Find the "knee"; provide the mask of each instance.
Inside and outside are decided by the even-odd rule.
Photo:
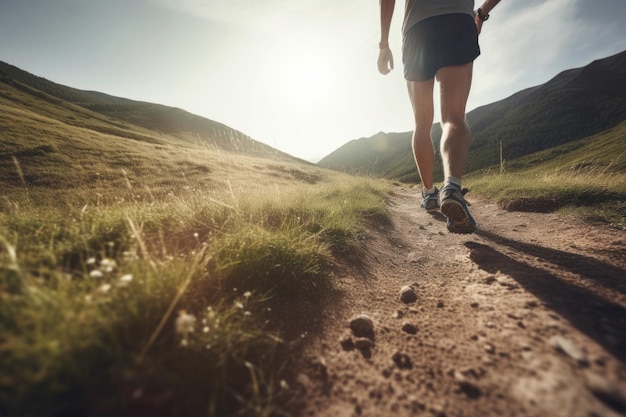
[[[442,120],[441,124],[442,132],[446,132],[448,135],[469,134],[469,127],[464,116],[460,117],[449,118],[446,120]]]
[[[442,129],[448,128],[449,129],[453,129],[466,128],[467,124],[464,113],[460,115],[446,115],[444,118],[442,115],[442,122],[441,120]]]

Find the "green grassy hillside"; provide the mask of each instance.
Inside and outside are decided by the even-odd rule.
[[[512,210],[531,211],[553,211],[558,209],[574,212],[588,219],[607,222],[621,228],[626,228],[626,120],[617,126],[599,134],[558,146],[479,171],[466,176],[465,183],[474,191],[497,201],[503,206]]]
[[[102,133],[148,141],[150,136],[164,133],[170,136],[228,151],[275,158],[295,160],[293,157],[252,139],[243,133],[218,122],[201,117],[176,108],[111,96],[100,92],[84,91],[57,84],[0,61],[0,103],[4,102],[30,111],[41,116],[50,117],[71,126],[86,128]],[[145,135],[147,129],[151,134]]]

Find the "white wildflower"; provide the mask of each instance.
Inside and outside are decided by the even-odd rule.
[[[183,310],[181,310],[177,318],[175,323],[176,329],[176,333],[183,334],[185,337],[189,333],[193,332],[196,319],[194,315],[188,314]]]
[[[249,311],[245,311],[244,314],[244,316],[248,317],[251,316],[251,312]]]
[[[281,389],[286,390],[290,389],[289,388],[289,386],[287,382],[284,379],[280,381],[280,385]]]
[[[102,278],[104,275],[102,271],[98,270],[92,270],[89,274],[90,277],[93,278]]]
[[[210,329],[209,326],[204,326],[203,329],[203,333],[208,333]]]
[[[96,258],[95,257],[91,257],[87,259],[86,264],[89,265],[95,265],[96,262]]]
[[[246,300],[250,298],[252,295],[253,294],[249,291],[246,291],[243,295],[243,296]]]
[[[100,263],[100,269],[105,272],[108,273],[112,272],[116,267],[116,261],[112,259],[108,258],[104,258]]]
[[[99,292],[105,294],[103,293],[107,293],[111,288],[111,285],[109,284],[102,284],[98,289]]]
[[[133,279],[133,275],[131,274],[126,274],[122,276],[119,279],[118,285],[121,286],[125,286],[129,284]]]
[[[235,303],[235,307],[239,309],[243,309],[244,307],[243,303],[242,303],[238,301],[236,302]]]

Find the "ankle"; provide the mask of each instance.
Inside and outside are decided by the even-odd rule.
[[[436,191],[436,187],[433,185],[432,187],[428,188],[425,187],[425,185],[422,189],[422,193],[423,195],[432,194]]]
[[[451,185],[452,185],[456,188],[461,189],[461,179],[451,176],[447,176],[444,183],[444,186]]]

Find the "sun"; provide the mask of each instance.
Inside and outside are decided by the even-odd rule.
[[[319,104],[328,99],[331,83],[332,81],[330,72],[326,67],[325,62],[321,61],[315,56],[296,56],[291,59],[285,67],[282,76],[282,88],[285,99],[289,102],[294,104],[307,105]]]

